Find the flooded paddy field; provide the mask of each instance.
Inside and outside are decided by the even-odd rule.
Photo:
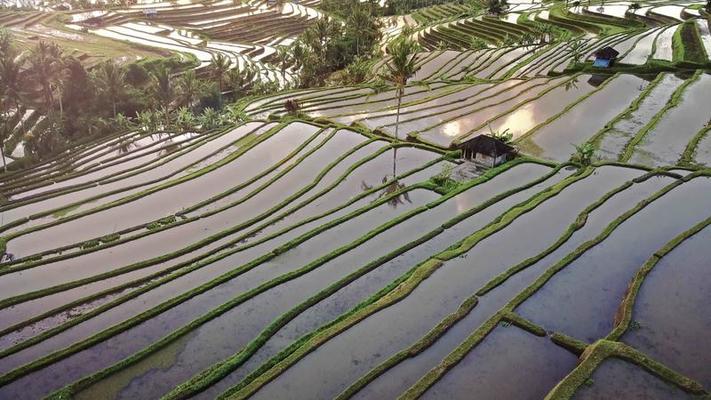
[[[320,86],[299,85],[297,66],[278,61],[307,26],[320,24],[329,13],[319,1],[283,4],[179,1],[152,4],[159,12],[154,22],[144,20],[143,4],[115,7],[105,25],[88,27],[88,33],[196,56],[198,74],[209,71],[218,53],[233,67],[253,66],[262,84],[277,83],[226,106],[239,117],[215,129],[153,132],[141,128],[102,136],[24,169],[0,174],[0,399],[248,399],[551,399],[706,399],[711,391],[710,289],[711,181],[710,37],[704,3],[651,1],[588,5],[516,1],[496,12],[445,2],[382,19],[386,31],[375,55],[361,64],[362,80],[340,70]],[[401,87],[390,82],[394,57],[387,48],[401,30],[417,44],[411,70]],[[609,46],[619,54],[608,69],[592,65],[598,51]],[[80,22],[81,15],[69,9],[67,15]],[[0,25],[12,19],[0,11]]]

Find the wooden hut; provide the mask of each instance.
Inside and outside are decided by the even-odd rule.
[[[471,161],[481,164],[488,167],[494,167],[503,163],[513,158],[516,152],[513,147],[494,137],[486,135],[479,135],[460,144],[458,147],[462,152],[462,158]]]
[[[599,68],[608,68],[612,65],[619,54],[619,52],[610,46],[607,46],[595,52],[595,60],[592,66]]]

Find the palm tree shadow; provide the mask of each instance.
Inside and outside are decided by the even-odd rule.
[[[385,186],[373,202],[379,201],[384,198],[391,197],[386,201],[391,207],[396,208],[401,205],[405,204],[405,202],[412,204],[412,202],[409,196],[409,192],[405,191],[406,185],[398,180],[396,171],[397,161],[397,152],[395,147],[393,157],[393,166],[392,175],[388,174],[382,177],[381,184]],[[368,191],[373,189],[373,187],[363,180],[361,184],[363,191]]]

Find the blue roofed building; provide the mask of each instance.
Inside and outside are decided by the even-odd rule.
[[[595,59],[592,66],[599,68],[608,68],[612,65],[619,54],[619,52],[611,47],[607,46],[595,52]]]

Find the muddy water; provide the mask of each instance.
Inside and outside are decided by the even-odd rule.
[[[669,101],[672,94],[685,80],[672,74],[665,74],[664,78],[660,81],[642,101],[637,110],[627,117],[615,123],[610,131],[605,134],[601,141],[597,155],[603,159],[617,160],[624,147],[634,135],[648,123]]]
[[[461,302],[494,276],[512,265],[541,251],[557,238],[583,206],[580,199],[594,198],[639,172],[625,176],[614,169],[606,168],[586,182],[579,182],[530,212],[523,215],[509,226],[484,240],[463,256],[447,262],[416,288],[414,292],[399,302],[369,317],[315,350],[257,393],[256,398],[278,398],[286,394],[284,390],[291,390],[300,398],[328,398],[341,391],[360,376],[396,352],[402,350],[419,338],[446,315],[454,311]],[[315,370],[320,378],[319,385],[304,386],[299,383],[313,378]],[[506,243],[506,252],[502,255],[501,244]],[[555,223],[550,221],[553,214],[558,216]],[[345,352],[351,356],[347,357],[337,356]]]
[[[150,255],[154,245],[163,247],[181,243],[192,242],[192,236],[175,235],[175,232],[190,232],[191,224],[186,224],[120,246],[89,254],[75,260],[69,259],[35,269],[25,271],[21,274],[4,275],[0,282],[10,288],[13,281],[20,282],[25,288],[31,285],[36,288],[45,287],[88,273],[96,273],[96,268],[86,269],[93,266],[98,265],[108,269],[124,266],[111,258],[115,251],[125,247],[134,251],[122,253],[122,261],[129,262],[143,260],[141,254]],[[124,282],[162,270],[166,266],[190,260],[199,259],[199,255],[208,256],[219,246],[234,240],[234,236],[227,237],[214,241],[200,249],[200,254],[190,253],[178,257],[166,263],[162,263],[102,282],[95,286],[92,290],[105,289],[114,284]],[[374,142],[353,153],[324,176],[323,180],[305,195],[312,195],[322,190],[330,184],[355,162],[383,146],[382,142]],[[249,213],[239,214],[239,220],[224,219],[222,214],[216,214],[214,225],[220,225],[235,223],[266,211],[271,205],[283,200],[284,192],[271,193],[263,192],[272,196],[262,198],[258,196],[251,199]],[[393,158],[386,153],[372,161],[382,170],[388,168]],[[343,189],[352,194],[360,193],[362,181],[351,182]],[[104,260],[101,264],[84,264],[89,259]],[[28,279],[44,272],[43,279]],[[313,210],[313,215],[322,213],[329,209]],[[156,238],[166,238],[172,238],[171,240],[152,242]],[[228,258],[218,262],[223,264],[235,261]],[[407,155],[411,152],[401,149],[400,154]],[[201,275],[205,279],[209,279],[210,273]],[[219,274],[217,269],[213,267],[209,270]],[[154,243],[153,246],[144,246],[144,243]],[[237,253],[236,258],[240,259],[242,255]],[[51,279],[47,271],[53,272]],[[82,290],[82,294],[87,294],[87,290]],[[316,175],[318,169],[311,172]],[[316,222],[314,226],[324,222]],[[289,189],[295,191],[298,187]],[[360,172],[358,168],[354,173]]]
[[[577,356],[556,345],[546,337],[538,337],[514,326],[500,326],[495,329],[459,363],[449,371],[422,396],[423,399],[470,399],[473,395],[477,398],[488,399],[500,398],[505,399],[535,400],[542,399],[555,384],[574,368],[577,362]]]
[[[711,340],[708,334],[711,330],[711,314],[708,310],[708,306],[711,302],[709,263],[711,259],[711,228],[707,228],[688,239],[661,260],[646,278],[637,297],[632,316],[638,327],[631,329],[623,336],[622,340],[667,366],[695,380],[708,387],[711,383]]]
[[[614,230],[608,238],[582,255],[551,278],[546,285],[517,308],[518,313],[549,330],[559,331],[585,341],[593,341],[609,333],[613,326],[614,315],[631,278],[650,255],[672,238],[690,227],[701,218],[709,217],[708,203],[711,198],[711,178],[697,178],[672,191],[643,209]]]
[[[328,234],[319,235],[239,276],[201,295],[196,296],[153,319],[109,339],[96,346],[74,355],[3,388],[0,388],[0,396],[25,396],[16,390],[24,386],[21,381],[27,379],[43,381],[35,393],[19,398],[30,398],[40,393],[65,384],[83,375],[106,367],[135,352],[220,304],[281,274],[294,270],[319,257],[353,240],[382,223],[409,209],[433,200],[437,196],[425,190],[418,190],[410,194],[410,202],[405,202],[401,207],[393,208],[386,204],[350,220],[348,224],[343,224],[331,229]],[[69,330],[42,343],[0,361],[0,370],[6,371],[9,366],[15,367],[47,352],[47,348],[59,348],[75,341],[81,332],[105,319],[103,314],[97,318],[74,327]],[[64,371],[59,375],[52,371]],[[140,303],[140,298],[132,301]]]
[[[591,239],[596,235],[614,218],[621,214],[634,204],[650,195],[663,186],[671,182],[671,178],[655,178],[633,186],[615,196],[591,213],[585,226],[574,234],[567,242],[546,257],[510,278],[500,286],[479,298],[479,303],[466,317],[456,324],[431,346],[413,358],[405,360],[372,382],[356,395],[355,399],[396,398],[428,371],[432,369],[472,332],[528,285],[547,268],[586,241]]]
[[[661,34],[657,37],[655,45],[656,49],[651,58],[656,59],[668,61],[672,61],[673,55],[672,39],[679,25],[672,25],[664,30]]]
[[[159,138],[155,134],[155,141],[148,138],[139,139],[138,141],[151,140],[151,144],[144,147],[146,151],[138,150],[127,153],[122,153],[118,155],[110,154],[104,157],[111,157],[111,159],[106,161],[106,166],[100,165],[101,158],[92,161],[93,168],[82,175],[65,180],[35,189],[25,191],[11,197],[12,201],[52,191],[69,188],[70,186],[83,184],[89,182],[102,180],[113,174],[119,174],[129,173],[136,169],[143,168],[147,166],[161,161],[161,156],[164,150],[168,148],[178,150],[185,148],[203,138],[197,135],[180,140],[167,137]]]
[[[37,213],[57,208],[114,190],[119,190],[131,185],[144,184],[151,180],[159,179],[177,171],[183,171],[201,159],[207,157],[223,148],[228,146],[253,131],[257,134],[262,133],[275,125],[271,124],[265,125],[260,123],[248,123],[209,142],[205,143],[183,155],[172,160],[160,166],[130,178],[129,182],[119,181],[96,187],[87,188],[77,192],[64,194],[60,196],[44,200],[1,212],[0,217],[5,222]],[[146,186],[133,189],[125,190],[120,193],[103,198],[98,201],[86,204],[73,211],[75,212],[97,206],[146,189]],[[20,227],[30,226],[51,221],[56,218],[50,216],[32,221]]]
[[[375,149],[369,147],[378,145],[374,143],[361,150],[366,153],[347,159],[324,177],[323,181],[307,194],[309,203],[285,217],[266,227],[240,243],[246,245],[267,235],[279,234],[279,236],[259,245],[262,250],[250,250],[250,254],[256,254],[260,251],[267,251],[272,247],[282,244],[332,219],[343,216],[375,200],[381,193],[374,193],[344,208],[341,205],[363,190],[363,185],[375,186],[381,183],[381,178],[376,178],[385,171],[391,171],[392,152],[387,152],[355,169],[334,189],[313,199],[315,193],[320,192],[356,160]],[[37,313],[41,308],[54,307],[58,301],[63,303],[84,295],[161,270],[169,265],[174,265],[196,255],[188,254],[172,261],[78,288],[14,307],[8,310],[3,310],[0,320],[9,324]],[[212,278],[232,267],[234,257],[241,259],[247,256],[240,253],[212,264],[207,268],[195,271],[169,284],[163,285],[152,292],[167,290],[166,295],[195,286]],[[417,149],[406,148],[398,150],[398,172],[405,172],[430,160],[433,154]],[[400,183],[406,185],[417,182],[439,172],[441,167],[435,164],[430,168],[401,179]],[[201,250],[207,255],[218,245],[234,239],[234,237],[228,237],[209,244]],[[299,222],[317,215],[319,218],[305,224]],[[291,231],[284,233],[279,231],[289,226]],[[179,281],[184,282],[181,287]]]
[[[514,86],[515,81],[508,81],[497,86],[497,88],[506,90],[489,93],[487,98],[482,98],[471,105],[421,119],[406,123],[401,126],[402,132],[418,131],[424,140],[444,146],[449,146],[454,139],[484,124],[489,120],[519,104],[527,99],[531,99],[558,82],[554,81],[547,82],[543,79],[537,79]]]
[[[634,48],[621,59],[620,62],[625,64],[642,65],[646,63],[651,54],[654,41],[659,33],[659,29],[651,29],[646,36],[642,38],[635,44]]]
[[[529,152],[538,156],[561,161],[569,159],[570,155],[575,151],[573,144],[582,144],[602,128],[623,109],[636,98],[648,83],[644,79],[631,75],[624,75],[615,78],[602,89],[581,102],[551,123],[534,132],[532,136],[525,139],[520,145],[524,152]]]
[[[291,342],[306,333],[333,319],[376,292],[403,273],[432,255],[445,249],[483,226],[509,206],[516,204],[542,188],[543,184],[511,196],[450,228],[434,238],[406,252],[365,275],[303,313],[284,327],[273,337],[243,366],[198,397],[207,399],[214,397],[236,383]],[[497,194],[521,185],[547,172],[547,168],[539,166],[529,165],[514,168],[488,182],[467,191],[434,209],[440,219],[445,220],[476,205]],[[427,228],[432,229],[432,224]]]
[[[201,200],[207,199],[237,184],[243,183],[262,170],[278,163],[291,152],[318,131],[316,127],[299,123],[287,126],[276,134],[248,151],[242,156],[224,166],[188,181],[153,193],[126,204],[112,208],[11,240],[7,248],[17,256],[30,254],[43,250],[79,242],[154,220],[172,214]]]
[[[378,112],[388,108],[392,109],[396,107],[397,103],[397,98],[395,90],[390,90],[381,93],[373,94],[356,99],[352,99],[333,102],[325,102],[308,113],[313,116],[325,116],[329,117],[344,116],[350,116],[346,118],[334,118],[344,123],[351,122],[359,118],[359,116],[373,112]],[[428,86],[412,84],[405,88],[402,100],[404,104],[415,101],[419,101],[424,96],[430,96],[435,97],[443,95],[450,91],[464,89],[468,85],[453,85],[441,83],[434,83]]]
[[[269,322],[299,303],[352,272],[369,261],[382,256],[422,234],[425,229],[429,229],[431,213],[427,211],[392,228],[350,251],[320,266],[312,272],[284,283],[249,300],[196,330],[194,338],[188,341],[185,350],[178,352],[175,363],[159,366],[157,361],[164,358],[163,354],[175,352],[170,346],[157,353],[133,369],[136,377],[133,383],[122,390],[119,397],[129,399],[141,396],[156,397],[163,394],[188,377],[238,351],[261,331]],[[408,195],[412,203],[395,207],[385,204],[367,214],[349,221],[347,228],[337,228],[303,244],[296,249],[278,257],[268,268],[283,269],[277,264],[297,266],[305,265],[305,260],[325,255],[328,247],[332,249],[342,242],[340,236],[352,238],[351,231],[363,232],[359,225],[367,222],[369,228],[436,198],[434,194],[417,190]],[[115,385],[110,377],[103,387]],[[105,393],[104,389],[98,388],[93,393]],[[330,235],[339,235],[338,244]],[[232,293],[239,291],[220,288]]]
[[[400,118],[401,124],[411,119],[421,117],[424,115],[433,114],[461,106],[463,102],[467,102],[476,101],[477,96],[485,96],[499,90],[494,84],[476,84],[470,85],[465,89],[441,96],[435,97],[430,93],[424,93],[422,99],[427,101],[421,104],[405,105],[401,107]],[[380,112],[369,113],[367,117],[363,122],[371,126],[375,127],[393,123],[395,120],[395,111],[386,111]]]
[[[423,80],[429,78],[436,73],[442,68],[449,63],[453,61],[456,57],[460,57],[462,53],[458,51],[447,50],[442,52],[435,58],[428,62],[419,69],[416,73],[412,79],[417,80]]]
[[[476,72],[476,76],[481,78],[490,79],[501,70],[507,70],[513,67],[521,58],[526,56],[534,49],[530,47],[519,47],[517,48],[511,49],[495,61],[485,68]]]
[[[573,396],[573,400],[603,400],[614,399],[637,400],[647,400],[694,399],[695,397],[664,381],[640,367],[617,358],[608,358],[592,374],[590,384],[583,384]]]
[[[685,89],[680,104],[668,111],[651,131],[650,130],[640,144],[636,147],[634,155],[630,161],[634,163],[657,166],[664,165],[673,165],[679,160],[688,142],[692,139],[694,135],[707,125],[711,119],[711,104],[708,100],[711,92],[711,74],[702,74],[700,78]]]

